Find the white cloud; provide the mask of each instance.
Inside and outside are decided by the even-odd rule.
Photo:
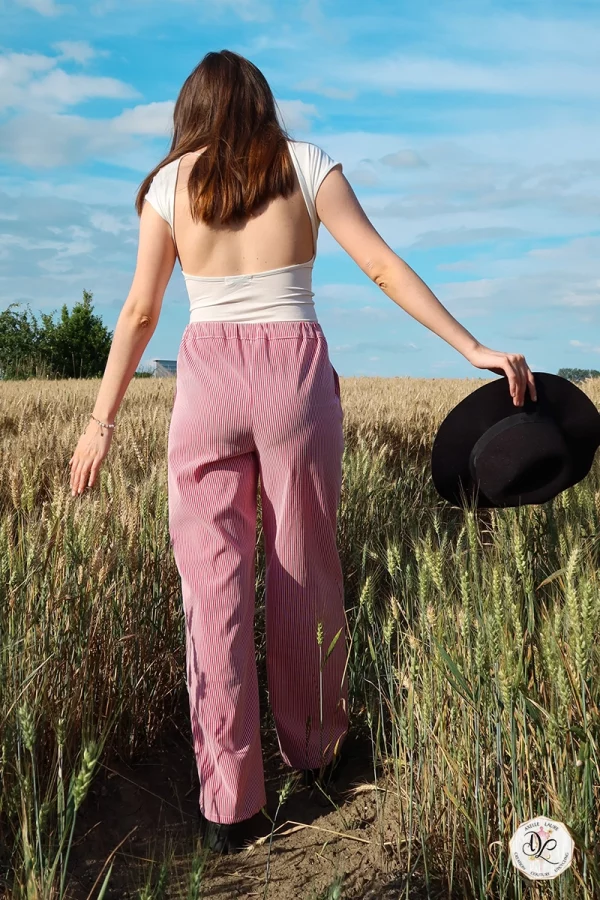
[[[90,216],[90,225],[102,232],[118,235],[124,232],[131,232],[132,228],[132,222],[131,217],[123,218],[112,213],[100,210],[96,210]]]
[[[37,251],[37,266],[42,272],[55,273],[67,272],[74,269],[70,258],[84,254],[90,254],[94,249],[94,243],[89,230],[75,224],[62,228],[54,228],[53,232],[58,232],[62,235],[62,239],[50,240],[27,235],[3,235],[3,242],[15,249],[22,251],[25,256]]]
[[[600,54],[600,28],[591,17],[586,19],[530,16],[519,13],[505,11],[501,13],[486,10],[485,15],[450,15],[438,21],[445,43],[461,48],[474,50],[488,54],[492,51],[513,58],[520,53],[528,58],[535,57],[553,62],[557,59],[572,59],[579,62],[585,59],[595,61]]]
[[[20,54],[10,53],[0,57],[0,108],[19,111],[17,115],[0,122],[0,156],[28,166],[46,168],[76,164],[90,158],[101,158],[118,163],[119,157],[135,151],[135,136],[143,135],[161,137],[168,135],[172,121],[173,101],[137,105],[110,119],[101,119],[65,114],[64,110],[96,98],[124,100],[141,96],[137,89],[115,78],[67,73],[57,65],[59,59],[67,57],[82,63],[94,55],[96,51],[86,42],[61,42],[55,45],[62,55],[52,57],[39,54]]]
[[[206,0],[201,5],[194,0],[178,0],[176,1],[189,7],[190,11],[189,15],[197,14],[197,20],[193,20],[193,25],[204,25],[208,17],[222,18],[233,13],[244,21],[268,22],[274,17],[269,3],[265,0]],[[116,17],[124,5],[118,0],[97,0],[89,8],[91,14],[99,17],[110,14]],[[151,12],[153,7],[167,7],[161,2],[155,4],[148,0],[128,0],[127,7],[138,7],[142,14],[146,15]]]
[[[100,51],[94,48],[89,42],[84,40],[74,41],[65,40],[54,43],[52,46],[59,51],[60,55],[57,60],[71,60],[79,64],[84,65],[90,60],[98,56],[110,56],[109,51],[103,50]]]
[[[583,342],[576,340],[570,340],[569,345],[579,348],[584,352],[587,353],[589,352],[600,353],[600,345],[595,346],[588,342]]]
[[[246,45],[238,48],[237,52],[250,58],[255,54],[272,50],[291,50],[296,51],[298,48],[297,35],[282,36],[279,32],[273,35],[265,34],[260,34],[255,37]]]
[[[66,301],[71,303],[81,298],[84,287],[94,292],[94,304],[103,307],[117,310],[121,308],[130,286],[137,241],[138,218],[133,208],[133,186],[114,181],[108,189],[105,181],[103,198],[95,196],[87,197],[84,183],[75,200],[53,195],[49,184],[46,193],[34,194],[33,186],[6,201],[6,194],[0,194],[0,203],[17,211],[19,217],[10,224],[10,233],[0,235],[0,246],[11,251],[3,257],[0,269],[0,287],[5,305],[14,301],[29,302],[34,311],[55,309]],[[167,294],[185,296],[184,283],[172,285]],[[103,205],[99,208],[89,208],[92,202]]]
[[[310,24],[315,31],[325,28],[326,23],[326,19],[320,4],[320,0],[304,0],[301,9],[301,17]]]
[[[393,311],[387,308],[376,307],[371,305],[365,306],[356,311],[372,319],[389,320],[393,315]]]
[[[564,288],[561,299],[562,305],[573,307],[600,307],[600,282],[597,281],[590,283],[582,281],[577,284]]]
[[[541,310],[550,318],[560,311],[569,311],[573,321],[600,322],[600,288],[596,277],[589,278],[571,270],[561,270],[550,266],[538,273],[531,271],[525,274],[515,274],[521,267],[521,260],[515,258],[510,266],[507,260],[503,261],[512,274],[495,278],[478,278],[468,281],[432,283],[430,287],[443,304],[447,306],[454,314],[467,315],[481,314],[486,315],[501,313]],[[492,270],[498,266],[492,260],[487,267]],[[480,301],[475,308],[472,304],[473,300]]]
[[[139,105],[125,110],[119,115],[110,121],[110,127],[116,132],[128,134],[160,136],[172,134],[173,120],[174,100]]]
[[[563,287],[562,306],[577,305],[580,315],[586,306],[592,315],[597,291],[593,279],[600,250],[599,238],[573,238],[577,242],[567,250],[560,250],[574,237],[596,228],[600,206],[600,165],[595,151],[600,151],[600,130],[594,118],[579,122],[579,135],[575,139],[571,128],[562,129],[562,139],[557,126],[524,128],[505,135],[474,132],[449,139],[409,134],[410,149],[429,164],[407,169],[383,165],[381,159],[398,152],[398,144],[406,143],[407,135],[348,132],[312,138],[343,163],[345,172],[359,195],[360,203],[385,241],[411,264],[411,254],[441,247],[468,247],[476,250],[477,263],[462,250],[462,259],[440,261],[438,271],[466,273],[473,277],[515,274],[534,277],[555,269],[566,270],[576,284],[583,272],[585,284],[570,297],[561,273],[556,276]],[[539,145],[552,148],[555,158],[540,161],[537,151]],[[546,285],[538,284],[533,291],[534,298]],[[332,253],[340,251],[331,238]]]
[[[474,270],[476,266],[475,262],[464,260],[459,260],[451,263],[440,263],[436,265],[436,269],[440,271],[453,271],[466,272]]]
[[[431,57],[412,57],[406,54],[370,60],[356,59],[347,63],[341,63],[337,71],[338,78],[346,84],[361,86],[362,90],[368,89],[393,94],[399,91],[465,91],[475,93],[555,97],[560,96],[597,97],[600,93],[600,81],[597,76],[597,67],[558,61],[554,64],[486,64]]]
[[[27,166],[46,168],[76,164],[91,158],[97,158],[138,169],[150,168],[156,163],[156,153],[141,149],[135,138],[141,136],[164,138],[172,135],[174,101],[164,101],[138,105],[124,110],[112,119],[97,119],[75,115],[45,113],[40,110],[28,111],[0,124],[0,154]],[[301,101],[281,101],[286,125],[291,130],[309,130],[309,117],[318,115],[316,108]],[[102,84],[94,85],[98,92],[102,92]],[[79,85],[81,92],[85,86]]]
[[[501,279],[480,278],[468,281],[442,283],[436,285],[437,290],[444,294],[445,298],[451,301],[455,299],[486,299],[492,296],[497,289]]]
[[[322,79],[315,77],[311,77],[295,84],[293,89],[301,91],[302,90],[321,95],[332,99],[347,100],[354,100],[357,94],[357,89],[343,89],[328,85],[324,85]]]
[[[366,278],[364,284],[344,283],[330,283],[319,285],[318,289],[320,297],[325,299],[343,302],[349,307],[352,306],[352,315],[359,308],[358,303],[364,303],[368,305],[368,301],[372,301],[375,296],[379,296],[377,287]],[[367,306],[362,306],[362,308],[367,308]]]
[[[40,73],[46,73],[56,65],[56,59],[39,54],[11,53],[0,55],[0,111],[9,107],[17,107],[24,106],[27,101],[27,89],[30,82]]]
[[[72,5],[58,4],[53,0],[17,0],[18,5],[31,9],[45,16],[55,16],[60,15],[70,10],[74,10]]]
[[[131,97],[139,96],[139,92],[131,86],[111,77],[101,77],[67,73],[60,69],[55,69],[44,77],[30,84],[26,104],[29,108],[36,107],[46,110],[50,107],[57,110],[69,106],[76,105],[84,101],[95,98],[125,99]]]
[[[487,9],[479,15],[466,15],[449,7],[437,11],[427,22],[427,45],[436,48],[429,54],[414,52],[411,46],[412,33],[398,52],[382,54],[376,50],[370,58],[325,52],[320,59],[321,78],[346,89],[377,90],[389,95],[401,91],[453,91],[554,98],[564,96],[597,97],[600,92],[597,63],[600,52],[600,26],[595,16],[554,18]],[[341,23],[355,39],[365,38],[366,45],[376,47],[377,35],[390,32],[402,33],[406,25],[403,14],[349,16],[328,22],[331,31]],[[448,109],[449,116],[455,116],[456,109]]]
[[[380,162],[393,168],[411,168],[424,166],[428,165],[419,154],[409,149],[404,149],[391,154],[384,155],[380,160]]]
[[[437,247],[456,245],[471,245],[476,243],[520,239],[530,235],[522,229],[510,227],[492,227],[468,228],[463,225],[457,228],[432,231],[423,233],[410,245],[410,249],[426,249]]]
[[[0,124],[0,145],[4,156],[30,167],[48,169],[60,166],[72,166],[98,157],[119,164],[119,157],[134,148],[133,139],[129,134],[113,130],[109,121],[96,120],[72,115],[43,115],[36,113],[27,113]]]
[[[433,370],[443,369],[447,368],[451,368],[457,366],[459,361],[454,359],[452,360],[437,361],[431,364],[430,367]]]
[[[528,251],[527,256],[535,260],[542,260],[545,266],[548,259],[561,264],[573,265],[590,268],[593,272],[597,267],[596,262],[600,253],[600,236],[590,235],[563,241],[560,245],[547,248],[534,248]]]
[[[21,112],[27,110],[46,113],[60,110],[94,98],[124,99],[139,96],[139,92],[131,86],[114,78],[68,73],[57,67],[58,57],[50,57],[39,54],[8,53],[0,57],[0,109],[16,109]]]
[[[413,342],[390,342],[374,340],[366,340],[352,343],[342,344],[336,344],[330,348],[337,353],[360,353],[376,351],[385,353],[410,352],[419,351],[423,349]]]
[[[258,22],[269,21],[272,17],[272,12],[269,4],[264,0],[211,0],[202,4],[202,16],[213,14],[226,14],[232,12],[245,21],[254,21]],[[196,5],[194,0],[179,0],[179,2],[184,2],[194,6]]]
[[[525,331],[517,336],[521,339],[530,339],[534,331],[543,334],[545,343],[557,340],[557,329],[580,324],[592,332],[600,333],[600,279],[598,275],[597,260],[600,254],[600,237],[589,236],[584,238],[564,239],[560,246],[545,249],[544,256],[532,250],[509,256],[492,255],[472,260],[469,271],[472,280],[429,284],[435,294],[456,315],[469,315],[474,299],[488,315],[500,320],[509,316],[513,325],[517,315]],[[534,317],[527,322],[522,321],[523,312],[529,312]],[[438,270],[451,268],[438,265]]]
[[[212,5],[214,9],[218,9],[226,12],[230,10],[237,14],[243,21],[255,21],[259,22],[271,20],[272,14],[269,4],[261,0],[212,0]]]
[[[380,184],[380,179],[374,170],[363,165],[351,170],[345,172],[347,178],[353,186],[354,185],[368,187],[372,187]]]
[[[285,128],[291,132],[295,130],[302,131],[309,131],[311,126],[310,117],[319,117],[319,112],[315,106],[300,100],[280,100],[276,101],[280,120]]]

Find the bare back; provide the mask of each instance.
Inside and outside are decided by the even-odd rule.
[[[174,230],[181,267],[185,274],[199,276],[231,276],[246,273],[254,273],[286,266],[306,263],[312,259],[314,250],[310,218],[296,173],[294,192],[286,198],[278,197],[270,200],[244,223],[238,227],[209,225],[203,222],[196,223],[191,218],[187,188],[189,174],[201,150],[186,154],[180,159],[175,191],[174,214]]]

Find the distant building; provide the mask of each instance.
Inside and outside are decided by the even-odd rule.
[[[152,374],[154,377],[161,377],[176,376],[177,360],[159,359],[150,360],[156,365]]]

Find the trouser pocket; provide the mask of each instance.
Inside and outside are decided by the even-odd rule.
[[[335,391],[338,398],[340,397],[340,387],[339,376],[336,370],[332,364],[332,369],[334,377]]]

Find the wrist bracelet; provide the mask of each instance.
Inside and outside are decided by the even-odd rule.
[[[100,425],[105,427],[114,429],[115,425],[116,424],[110,424],[102,422],[98,419],[92,414],[91,413],[91,418],[98,422]]]

